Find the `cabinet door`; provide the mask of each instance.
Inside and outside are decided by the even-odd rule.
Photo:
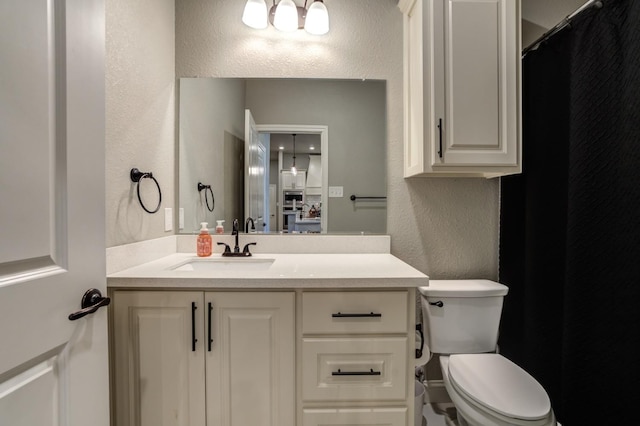
[[[282,171],[281,173],[282,181],[282,185],[283,189],[291,189],[295,188],[295,182],[294,177],[292,173],[288,171]]]
[[[467,165],[516,166],[518,162],[519,136],[519,88],[517,75],[519,68],[518,2],[511,0],[444,0],[444,76],[436,68],[435,81],[436,87],[445,87],[444,115],[436,112],[436,126],[442,124],[442,135],[437,128],[432,154],[434,169],[441,165]],[[441,7],[437,3],[436,12]]]
[[[295,338],[294,293],[260,292],[219,293],[209,292],[205,296],[207,314],[206,325],[211,327],[211,332],[207,333],[206,372],[207,400],[207,426],[245,426],[250,425],[273,426],[295,426],[295,358],[294,354]]]
[[[193,292],[115,291],[113,306],[113,340],[114,370],[112,375],[114,382],[115,423],[119,426],[205,426],[205,385],[203,292]]]
[[[304,189],[306,185],[306,172],[298,172],[295,177],[295,188],[300,189]]]

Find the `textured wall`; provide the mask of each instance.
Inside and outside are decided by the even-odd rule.
[[[403,179],[402,112],[402,17],[395,0],[324,0],[331,18],[331,31],[325,36],[315,38],[302,31],[284,35],[271,27],[266,30],[253,30],[243,25],[240,20],[245,1],[240,0],[176,0],[176,77],[210,76],[231,77],[363,78],[387,80],[387,177],[388,209],[387,230],[391,237],[392,253],[435,278],[472,277],[497,278],[497,262],[499,201],[499,180],[424,178],[407,180]]]
[[[174,176],[175,64],[175,13],[174,0],[106,0],[106,229],[107,247],[170,235],[164,231],[164,207],[174,207],[175,180]],[[128,174],[133,166],[143,171],[151,171],[161,184],[162,192],[162,204],[159,212],[151,215],[143,211],[138,202],[137,196]],[[149,180],[145,180],[140,192],[152,209],[157,203],[155,185]]]

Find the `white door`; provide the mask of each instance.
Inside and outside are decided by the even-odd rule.
[[[106,308],[72,322],[68,316],[80,308],[80,299],[87,289],[94,287],[106,295],[105,261],[104,198],[104,0],[1,0],[0,7],[0,205],[0,425],[75,426],[105,426],[109,425]]]
[[[259,134],[250,110],[245,110],[245,214],[246,218],[250,217],[254,219],[256,230],[261,231],[265,228],[265,224],[268,219],[268,211],[266,214],[264,209],[268,209],[268,203],[265,203],[265,182],[267,174],[267,166],[268,156],[265,147],[259,139]],[[242,227],[244,223],[240,217],[241,222],[240,226]]]

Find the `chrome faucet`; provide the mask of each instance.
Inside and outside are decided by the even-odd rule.
[[[251,223],[251,230],[255,232],[256,228],[255,227],[255,223],[253,218],[249,217],[248,217],[245,222],[245,233],[249,233],[249,223]]]
[[[300,214],[299,215],[300,219],[303,219],[306,215],[304,207],[305,208],[310,206],[306,203],[303,203],[301,206]]]

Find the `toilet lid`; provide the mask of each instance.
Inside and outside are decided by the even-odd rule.
[[[459,354],[450,356],[448,369],[451,382],[457,390],[478,404],[505,416],[516,419],[531,420],[541,419],[547,416],[551,409],[549,398],[544,389],[535,379],[511,361],[498,354]]]

